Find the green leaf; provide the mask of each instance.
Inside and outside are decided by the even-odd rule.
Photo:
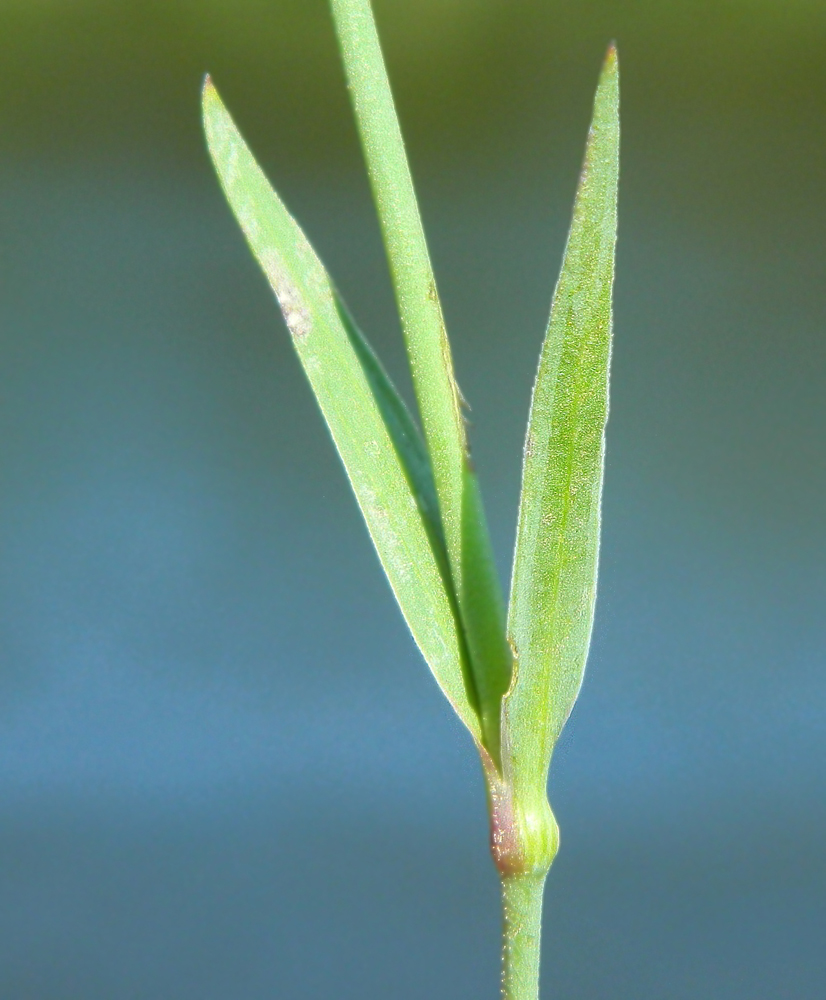
[[[275,292],[293,342],[344,465],[384,570],[411,631],[438,683],[478,744],[481,739],[481,728],[449,574],[430,468],[420,434],[378,361],[350,317],[319,258],[266,179],[208,78],[203,91],[203,114],[208,147],[224,191],[250,247]]]
[[[405,466],[408,478],[415,495],[431,545],[451,600],[455,605],[455,598],[451,586],[449,564],[439,512],[438,502],[427,450],[419,430],[407,408],[370,345],[356,324],[339,294],[334,290],[339,317],[365,374],[394,445]]]
[[[504,704],[508,766],[516,798],[543,799],[552,749],[572,708],[582,683],[592,628],[596,587],[612,320],[612,293],[616,236],[619,157],[619,88],[617,55],[612,46],[603,66],[561,274],[554,294],[549,325],[539,362],[525,446],[523,476],[508,625],[516,660],[515,683]]]
[[[468,648],[481,719],[484,744],[497,766],[500,761],[500,733],[502,698],[510,683],[512,670],[511,652],[506,640],[504,604],[495,566],[477,478],[470,459],[461,396],[454,375],[451,351],[404,145],[369,0],[331,0],[331,6],[390,268],[423,428],[432,466],[453,583]]]

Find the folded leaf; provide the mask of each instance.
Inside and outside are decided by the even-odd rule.
[[[275,292],[293,342],[344,465],[384,569],[411,632],[441,688],[478,743],[482,736],[462,630],[458,622],[430,467],[421,437],[405,406],[347,312],[319,258],[262,173],[208,78],[203,92],[203,112],[208,147],[227,198],[253,252]]]
[[[619,84],[616,52],[612,47],[604,64],[595,100],[594,113],[560,278],[554,295],[549,326],[541,354],[525,445],[523,477],[508,624],[509,634],[516,658],[515,683],[504,704],[504,735],[510,772],[517,796],[544,795],[551,752],[580,690],[591,636],[597,576],[605,424],[607,419],[619,153]]]

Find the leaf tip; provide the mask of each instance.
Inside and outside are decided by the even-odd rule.
[[[619,67],[618,52],[616,42],[612,41],[607,50],[600,74],[595,101],[597,109],[602,106],[604,112],[608,113],[614,119],[618,116],[619,108]]]
[[[603,81],[609,78],[618,76],[619,66],[618,51],[616,41],[612,41],[609,45],[604,59],[601,76]]]
[[[205,119],[209,118],[211,112],[222,107],[221,99],[209,73],[204,76],[201,94],[202,111]]]
[[[220,97],[209,73],[204,76],[201,94],[201,104],[202,120],[207,142],[207,146],[214,161],[217,151],[226,137],[227,125],[226,118],[228,117]]]

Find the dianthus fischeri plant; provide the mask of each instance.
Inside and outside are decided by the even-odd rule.
[[[276,295],[295,348],[345,468],[382,565],[411,632],[443,693],[470,733],[481,760],[488,797],[491,850],[503,887],[504,933],[502,993],[506,1000],[537,1000],[539,987],[540,929],[544,881],[559,846],[559,832],[545,791],[552,752],[582,684],[594,616],[611,340],[619,149],[618,54],[610,47],[601,72],[561,273],[555,290],[530,408],[510,594],[507,610],[495,569],[477,476],[470,458],[466,427],[438,292],[369,0],[329,0],[383,235],[414,386],[419,422],[409,413],[317,255],[259,168],[208,77],[203,90],[203,114],[208,147],[225,194],[252,251]]]

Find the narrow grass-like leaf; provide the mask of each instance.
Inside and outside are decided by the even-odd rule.
[[[540,359],[527,433],[508,626],[516,658],[515,684],[505,701],[505,737],[509,771],[517,799],[544,796],[550,755],[580,689],[592,630],[596,586],[611,336],[619,150],[619,88],[617,56],[612,46],[605,61],[595,99],[594,113],[560,278],[553,299],[550,322]]]
[[[446,696],[478,743],[481,739],[481,727],[450,578],[427,455],[418,430],[376,358],[350,318],[323,265],[257,165],[209,79],[203,93],[204,124],[209,150],[226,196],[252,250],[276,294],[295,347],[342,460],[385,571],[412,634]]]
[[[413,185],[369,0],[330,0],[384,240],[435,483],[454,586],[467,643],[480,711],[485,745],[498,766],[500,750],[501,700],[511,680],[511,656],[505,633],[504,605],[493,558],[476,475],[470,460],[460,395],[454,376],[451,352]]]

